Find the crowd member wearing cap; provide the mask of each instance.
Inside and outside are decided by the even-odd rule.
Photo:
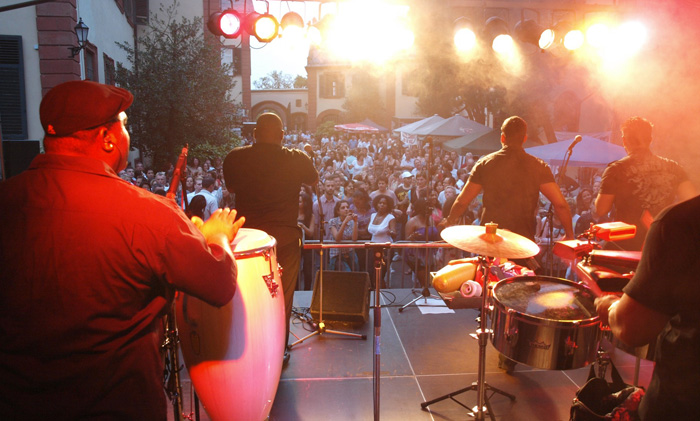
[[[309,156],[303,151],[282,147],[284,131],[281,119],[274,113],[263,113],[257,120],[254,132],[255,144],[236,148],[228,154],[224,161],[224,177],[227,188],[236,195],[236,204],[239,212],[248,219],[248,226],[262,230],[275,237],[277,241],[277,252],[278,262],[283,268],[281,279],[284,293],[286,313],[286,332],[288,336],[294,292],[297,284],[300,261],[302,232],[297,222],[299,202],[299,194],[302,184],[314,185],[318,180],[318,174]],[[285,352],[285,361],[288,361],[289,353]]]
[[[117,173],[125,168],[130,144],[125,111],[134,99],[125,89],[86,81],[73,81],[58,85],[47,93],[40,106],[40,119],[46,133],[44,144],[46,153],[36,157],[26,171],[0,185],[0,216],[3,222],[0,243],[0,418],[12,420],[138,419],[167,420],[167,403],[162,384],[163,363],[160,356],[162,318],[177,288],[218,307],[228,303],[235,293],[237,269],[229,245],[244,220],[235,221],[236,211],[222,210],[205,223],[192,224],[172,200],[154,195],[119,178]]]

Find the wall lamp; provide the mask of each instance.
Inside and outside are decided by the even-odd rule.
[[[84,49],[87,44],[89,27],[83,23],[83,21],[80,17],[78,24],[74,28],[75,33],[78,41],[78,47],[68,47],[71,52],[71,58],[75,57],[83,49]]]

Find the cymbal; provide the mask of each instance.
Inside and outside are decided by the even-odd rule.
[[[538,254],[540,250],[537,244],[527,238],[515,233],[509,231],[497,229],[497,224],[490,224],[483,226],[465,225],[448,227],[441,232],[441,237],[449,244],[462,250],[480,255],[492,257],[513,258],[525,258],[534,256]]]

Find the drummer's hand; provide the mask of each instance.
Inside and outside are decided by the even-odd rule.
[[[225,235],[229,243],[233,241],[237,233],[245,221],[245,217],[241,217],[236,221],[237,211],[234,209],[225,208],[216,210],[206,222],[202,221],[202,219],[198,217],[192,217],[192,221],[200,230],[208,242],[218,235]]]
[[[442,230],[448,227],[449,225],[447,219],[448,218],[444,218],[437,224],[437,228],[440,230]]]
[[[596,298],[594,303],[596,307],[597,312],[603,325],[606,326],[608,325],[608,316],[610,307],[618,301],[620,297],[616,295],[603,295],[603,296]]]

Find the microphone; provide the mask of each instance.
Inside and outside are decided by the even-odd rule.
[[[571,152],[576,145],[582,141],[582,136],[580,135],[576,135],[574,140],[570,145],[568,148],[568,152]]]

